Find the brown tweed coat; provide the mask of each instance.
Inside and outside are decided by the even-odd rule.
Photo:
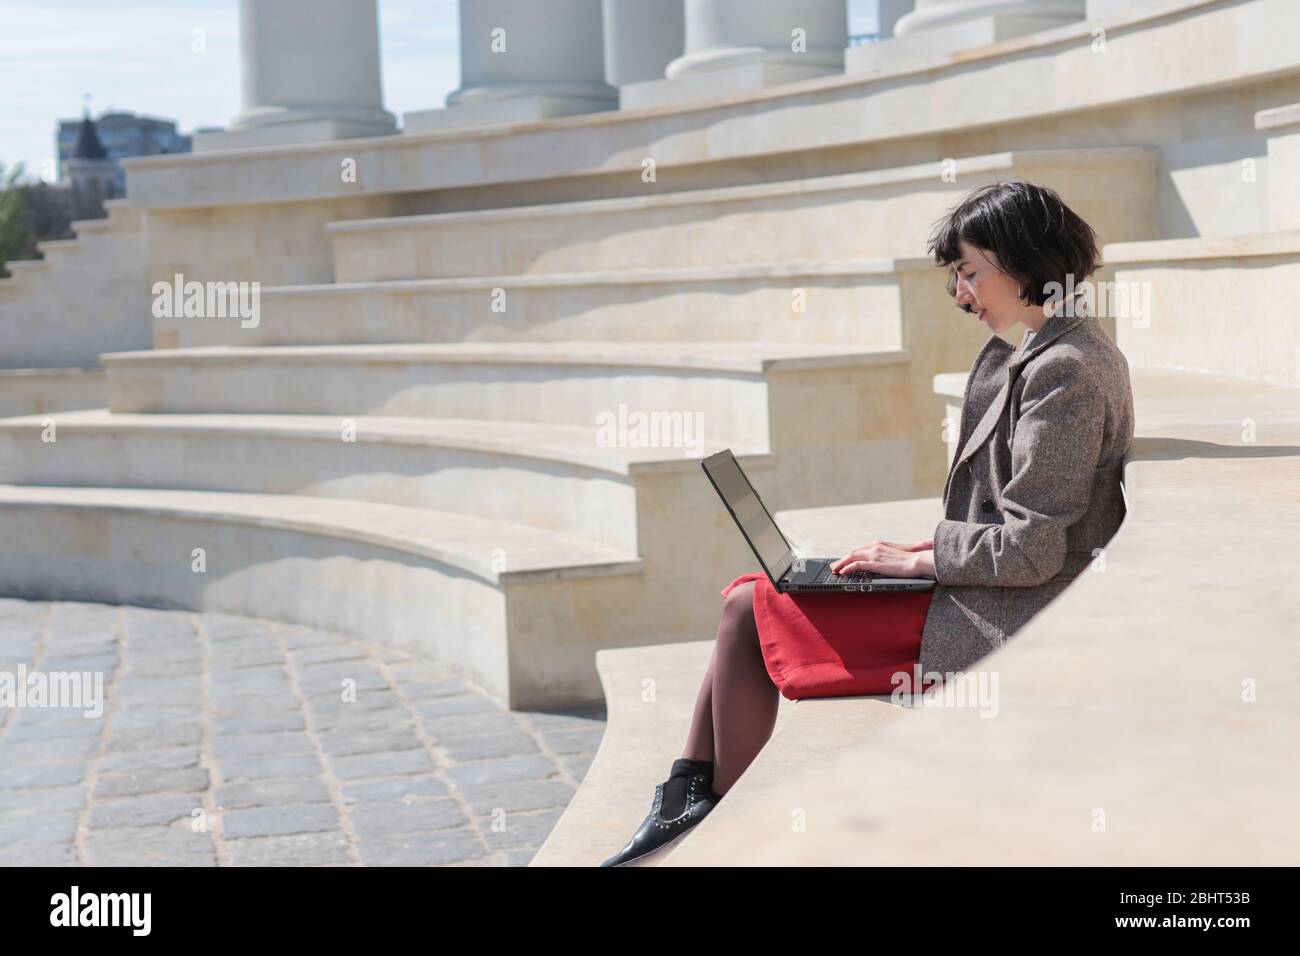
[[[1134,408],[1127,360],[1096,320],[1082,308],[1073,316],[1054,314],[1018,348],[993,335],[975,359],[966,387],[957,449],[944,490],[944,516],[934,532],[935,586],[923,633],[919,663],[923,672],[964,670],[1001,645],[1081,573],[1116,532],[1126,512],[1121,490],[1122,462],[1130,448],[1134,430]]]

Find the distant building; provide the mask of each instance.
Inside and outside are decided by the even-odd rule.
[[[69,156],[61,162],[66,181],[73,189],[88,193],[97,193],[104,199],[125,194],[117,185],[118,167],[107,151],[99,137],[94,120],[87,114],[78,126],[76,137]]]
[[[189,152],[192,148],[191,137],[178,134],[175,121],[137,115],[129,112],[116,111],[103,113],[97,120],[90,120],[89,114],[81,119],[59,121],[57,138],[60,181],[68,181],[70,177],[69,161],[74,158],[84,124],[89,120],[99,143],[113,169],[112,195],[120,196],[125,194],[126,184],[125,172],[116,161],[126,157]]]

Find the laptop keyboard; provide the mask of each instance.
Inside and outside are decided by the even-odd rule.
[[[860,582],[873,579],[877,574],[867,571],[856,571],[846,575],[832,573],[830,565],[827,565],[812,584],[835,584]]]

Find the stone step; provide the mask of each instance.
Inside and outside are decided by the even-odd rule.
[[[79,238],[84,236],[112,231],[115,226],[114,220],[108,216],[103,218],[71,221],[70,227]]]
[[[422,647],[442,660],[469,661],[485,686],[508,687],[513,708],[597,700],[599,695],[593,655],[597,649],[655,644],[715,634],[721,586],[756,566],[755,559],[694,460],[687,466],[666,459],[635,470],[637,573],[589,576],[602,555],[623,566],[631,551],[560,532],[448,511],[318,497],[167,489],[4,486],[0,509],[0,594],[53,596],[210,609],[347,629],[373,640]],[[855,441],[822,443],[814,422],[802,430],[810,442],[774,455],[746,455],[746,468],[771,508],[827,506],[845,497],[898,497],[914,477],[897,439],[865,433]],[[535,569],[534,577],[513,579],[504,597],[483,598],[483,584],[464,568],[450,585],[446,568],[407,567],[409,548],[396,557],[380,548],[406,548],[392,536],[428,530],[433,547],[447,549],[441,529],[496,529],[506,526],[511,534],[467,535],[453,547],[473,569],[503,556],[507,570]],[[188,568],[195,547],[206,548],[210,577],[199,577]],[[122,441],[106,447],[104,461],[133,454]],[[510,563],[518,556],[547,555],[541,565]],[[480,481],[483,469],[474,469],[464,480]],[[385,453],[400,458],[390,443]]]
[[[529,866],[596,866],[620,850],[651,807],[655,786],[665,778],[673,761],[682,754],[699,685],[708,667],[715,641],[704,640],[643,647],[599,651],[596,660],[606,704],[607,722],[601,744],[575,796]],[[778,707],[778,722],[786,718],[792,703],[782,698]],[[653,702],[646,701],[647,681],[654,690]]]
[[[103,407],[105,400],[104,372],[102,368],[62,368],[0,369],[0,416],[23,416]]]
[[[682,267],[535,275],[510,275],[260,288],[256,317],[229,305],[221,316],[155,319],[155,345],[173,347],[494,341],[553,341],[581,339],[608,341],[772,341],[898,347],[901,337],[902,301],[900,269],[934,268],[924,260],[863,259],[842,261],[769,262],[727,267]]]
[[[1133,366],[1190,370],[1228,375],[1289,386],[1300,386],[1300,323],[1296,319],[1296,290],[1300,285],[1300,229],[1230,237],[1203,237],[1105,245],[1103,256],[1114,270],[1115,290],[1128,297],[1110,296],[1117,341]]]
[[[1107,240],[1149,238],[1154,212],[1157,151],[1139,146],[1080,150],[1021,150],[876,170],[729,187],[674,192],[647,183],[647,195],[333,223],[328,226],[334,252],[335,278],[341,282],[488,275],[589,272],[676,266],[685,262],[722,267],[772,261],[923,254],[933,222],[970,190],[993,180],[1022,178],[1052,185]]]
[[[151,341],[149,284],[145,275],[143,240],[138,211],[113,206],[108,220],[94,220],[90,231],[71,239],[46,241],[39,244],[44,259],[7,263],[16,278],[0,282],[0,364],[12,368],[86,368],[97,364],[100,352],[147,347]],[[75,404],[58,404],[59,408],[79,407]]]
[[[912,437],[908,356],[904,350],[784,343],[617,343],[577,342],[270,347],[158,350],[104,355],[109,406],[113,412],[310,414],[492,419],[613,428],[626,436],[638,426],[623,414],[652,416],[647,425],[684,446],[698,440],[732,442],[755,450],[770,450],[772,443],[833,445],[847,453],[852,443],[877,437]]]
[[[69,254],[78,252],[84,248],[82,240],[78,237],[64,239],[46,240],[37,243],[37,250],[48,260],[57,261]]]
[[[1300,228],[1300,190],[1296,183],[1295,171],[1300,168],[1300,102],[1293,103],[1256,112],[1254,119],[1254,128],[1267,138],[1267,150],[1268,228],[1276,230],[1288,230]]]
[[[46,259],[36,259],[9,260],[5,262],[5,268],[14,277],[37,274],[44,271],[47,264]]]
[[[105,201],[104,206],[108,216],[102,218],[74,221],[70,224],[75,233],[79,236],[109,232],[118,234],[138,230],[143,220],[143,210],[132,207],[124,197],[116,200]]]
[[[346,422],[338,416],[286,415],[156,415],[118,414],[101,410],[0,420],[0,484],[180,489],[342,498],[454,512],[568,533],[631,553],[639,552],[638,525],[652,518],[641,513],[661,476],[698,473],[698,459],[719,449],[717,442],[696,447],[644,447],[610,442],[597,428],[504,421],[362,417]],[[769,457],[737,446],[732,449],[749,468]]]
[[[794,810],[819,805],[820,771],[860,748],[863,742],[891,737],[900,721],[924,719],[926,715],[917,707],[894,700],[891,694],[787,701],[769,740],[725,798],[673,852],[658,860],[655,865],[675,866],[698,865],[701,858],[714,856],[718,843],[726,843],[736,831],[750,828],[756,815],[768,811],[778,792],[786,798],[786,820],[792,822]],[[853,867],[870,861],[869,854],[853,857],[845,855],[835,862]],[[787,824],[787,840],[795,843],[804,831]]]
[[[0,594],[211,610],[331,628],[380,644],[431,656],[465,673],[511,708],[535,708],[598,698],[593,656],[597,648],[628,640],[610,608],[633,605],[642,588],[642,561],[635,555],[577,537],[533,527],[422,508],[297,496],[144,489],[37,487],[0,486]],[[635,641],[640,623],[633,619],[628,632]],[[673,615],[660,610],[661,621],[672,627]]]

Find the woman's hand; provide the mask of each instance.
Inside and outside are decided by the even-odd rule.
[[[831,570],[838,574],[847,574],[857,571],[869,571],[893,577],[934,577],[933,548],[933,539],[928,539],[914,544],[903,544],[894,542],[874,541],[865,546],[855,549],[832,565]]]

